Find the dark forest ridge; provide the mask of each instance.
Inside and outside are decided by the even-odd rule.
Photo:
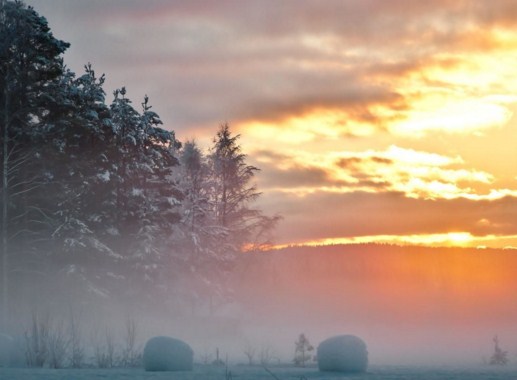
[[[495,253],[505,253],[512,252],[516,253],[517,249],[512,247],[504,248],[476,247],[449,247],[414,245],[379,243],[359,243],[357,244],[332,244],[312,245],[296,244],[264,251],[263,253],[269,252],[270,253],[276,252],[287,253],[349,253],[353,252],[355,253],[386,252],[391,253],[395,252],[418,253],[435,253],[439,252],[448,253],[476,253],[480,252]]]

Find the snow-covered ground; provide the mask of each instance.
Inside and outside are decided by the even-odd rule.
[[[453,380],[517,380],[517,366],[501,368],[487,367],[456,368],[450,367],[425,367],[371,366],[367,373],[346,375],[338,373],[323,373],[314,368],[280,368],[276,367],[270,369],[274,376],[261,367],[234,366],[230,368],[232,380],[273,380],[277,378],[281,380],[306,379],[330,380],[345,379],[392,380],[440,380],[444,379]],[[10,369],[0,368],[0,379],[5,380],[94,380],[98,379],[121,380],[146,380],[157,379],[180,380],[226,380],[225,368],[205,366],[197,366],[192,372],[146,372],[142,369],[63,369],[59,370],[41,369]]]

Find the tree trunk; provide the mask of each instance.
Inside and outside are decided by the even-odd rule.
[[[2,143],[2,198],[1,235],[1,245],[0,247],[2,259],[2,289],[1,300],[0,323],[0,331],[5,331],[7,326],[9,305],[9,277],[8,238],[7,234],[8,216],[8,206],[9,196],[8,192],[9,146],[9,135],[8,131],[9,119],[9,76],[7,73],[6,78],[6,83],[4,89],[4,110]]]

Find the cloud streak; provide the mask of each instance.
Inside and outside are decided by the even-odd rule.
[[[382,151],[369,150],[361,152],[338,152],[300,156],[277,155],[264,149],[255,152],[258,163],[265,167],[264,186],[277,189],[282,188],[288,192],[303,194],[320,190],[334,192],[343,192],[362,191],[376,193],[380,191],[403,193],[407,198],[438,199],[449,199],[464,198],[473,200],[498,199],[508,195],[517,195],[517,192],[510,189],[499,189],[490,187],[494,179],[492,175],[486,172],[460,167],[465,164],[461,156],[451,157],[438,154],[402,148],[393,145]],[[275,157],[274,162],[270,157]]]

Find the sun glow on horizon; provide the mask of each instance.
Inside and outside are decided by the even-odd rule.
[[[484,249],[488,248],[509,249],[514,249],[517,242],[517,235],[499,236],[493,235],[475,236],[469,232],[460,231],[455,232],[428,234],[396,235],[379,235],[333,238],[325,238],[302,242],[274,245],[272,249],[279,249],[291,246],[315,246],[338,245],[363,244],[389,244],[407,246],[440,247],[473,248]]]

